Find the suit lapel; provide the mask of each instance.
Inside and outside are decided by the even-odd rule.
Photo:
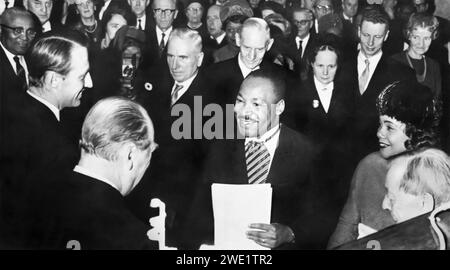
[[[278,145],[274,153],[274,156],[272,162],[266,182],[273,184],[277,182],[277,177],[282,176],[284,171],[289,169],[285,166],[290,162],[286,162],[292,154],[292,149],[288,134],[286,132],[286,128],[282,126],[280,132]]]

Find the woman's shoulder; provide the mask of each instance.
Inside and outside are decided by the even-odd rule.
[[[383,165],[387,165],[387,160],[381,156],[380,152],[378,151],[374,152],[369,154],[360,161],[358,167],[365,166]]]

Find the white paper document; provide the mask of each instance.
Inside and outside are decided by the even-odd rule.
[[[254,223],[263,223],[270,224],[272,196],[272,189],[270,184],[250,184],[246,185],[212,184],[212,198],[214,217],[214,227],[215,249],[234,249],[257,250],[267,250],[268,248],[263,247],[248,239],[245,232],[249,230],[249,224]]]

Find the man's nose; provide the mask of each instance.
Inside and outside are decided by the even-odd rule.
[[[323,70],[323,75],[328,75],[329,72],[328,67],[325,67]]]
[[[391,204],[389,199],[385,196],[382,203],[382,208],[385,210],[389,210],[390,212],[391,208]]]
[[[374,42],[374,37],[370,37],[369,40],[369,45],[372,46],[373,46]]]

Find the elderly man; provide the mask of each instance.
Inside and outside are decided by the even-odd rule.
[[[149,240],[147,233],[151,226],[141,221],[130,212],[124,204],[123,197],[129,194],[138,184],[150,163],[152,152],[156,149],[157,145],[154,140],[154,131],[152,122],[145,109],[136,102],[120,97],[113,97],[99,101],[88,113],[83,124],[80,143],[81,151],[80,159],[68,178],[56,184],[54,196],[46,201],[54,208],[47,217],[54,219],[56,225],[51,233],[52,239],[58,240],[52,248],[65,249],[69,240],[77,240],[81,249],[157,249],[156,243]]]
[[[285,96],[286,84],[282,76],[263,70],[258,70],[253,72],[243,81],[236,99],[234,110],[236,116],[238,131],[245,139],[221,140],[212,144],[204,166],[203,184],[190,213],[192,218],[189,223],[190,230],[185,233],[191,234],[190,239],[193,248],[205,243],[211,244],[213,232],[213,219],[211,193],[211,183],[240,184],[251,184],[270,183],[273,189],[271,224],[251,223],[247,232],[247,237],[263,247],[272,248],[311,248],[309,238],[314,239],[313,233],[304,233],[314,231],[314,227],[307,224],[313,220],[306,217],[313,208],[313,203],[308,196],[314,196],[310,188],[312,167],[314,155],[313,145],[304,136],[281,124],[280,117],[285,107]],[[199,238],[194,239],[194,235]]]
[[[23,6],[38,17],[40,22],[41,22],[43,32],[47,32],[51,30],[55,30],[52,28],[59,27],[56,25],[52,25],[51,21],[50,23],[50,18],[53,6],[53,0],[23,0]]]
[[[236,41],[240,49],[238,55],[231,59],[212,65],[208,71],[208,78],[211,78],[210,86],[214,93],[217,103],[225,106],[225,104],[234,104],[240,84],[253,70],[264,69],[276,70],[283,73],[284,69],[264,59],[265,54],[271,47],[273,43],[268,25],[263,19],[257,18],[249,18],[244,23],[239,33],[236,34]]]
[[[314,6],[313,7],[313,11],[315,15],[314,28],[313,32],[314,31],[317,35],[319,32],[319,19],[324,16],[331,13],[334,13],[334,9],[333,2],[332,0],[315,0]]]
[[[87,40],[83,35],[77,32],[66,31],[65,33],[45,35],[36,42],[30,49],[28,56],[28,66],[30,86],[17,105],[7,111],[8,127],[1,143],[3,158],[1,162],[2,168],[9,168],[2,175],[1,201],[0,218],[2,230],[6,230],[5,236],[12,238],[11,246],[27,247],[28,243],[19,240],[32,240],[27,238],[28,229],[34,228],[33,219],[34,207],[39,207],[40,198],[44,198],[48,192],[53,190],[45,183],[50,182],[54,176],[60,176],[73,165],[76,159],[76,153],[68,142],[60,124],[60,110],[67,107],[78,107],[84,87],[91,87],[87,46]]]
[[[293,59],[295,64],[294,69],[297,74],[305,73],[307,64],[306,60],[308,55],[314,47],[317,39],[317,37],[315,34],[311,34],[311,30],[314,25],[314,15],[312,11],[306,8],[294,7],[292,10],[292,23],[296,26],[297,32],[294,38],[290,40],[288,54],[291,59]]]
[[[28,86],[28,68],[24,58],[24,56],[35,37],[37,33],[37,29],[31,13],[22,8],[14,7],[6,10],[0,17],[0,48],[0,86],[1,96],[5,95],[9,93],[13,94],[19,92],[25,92],[25,90]]]
[[[167,238],[170,246],[180,246],[178,235],[184,225],[187,209],[191,203],[201,168],[203,153],[202,131],[196,135],[197,125],[201,129],[202,122],[196,120],[193,111],[202,111],[204,106],[209,103],[208,93],[209,89],[206,84],[204,76],[199,69],[202,64],[204,54],[202,50],[202,39],[197,31],[186,28],[177,28],[172,31],[169,38],[167,47],[167,63],[169,68],[168,73],[156,78],[150,71],[149,76],[154,79],[152,91],[145,91],[147,95],[140,98],[141,102],[149,112],[158,131],[157,139],[162,149],[156,155],[149,175],[145,177],[143,183],[130,198],[130,206],[148,219],[148,209],[139,209],[148,205],[148,195],[153,189],[154,194],[167,204],[168,215],[167,220]],[[186,123],[180,126],[180,120],[188,118]],[[160,182],[155,189],[151,187],[156,181]],[[190,113],[184,114],[186,108]]]
[[[210,38],[206,41],[204,41],[204,44],[214,50],[218,49],[222,47],[227,44],[227,40],[225,38],[225,32],[223,29],[223,24],[220,18],[220,13],[221,7],[217,5],[213,5],[208,9],[206,18],[207,28]]]

